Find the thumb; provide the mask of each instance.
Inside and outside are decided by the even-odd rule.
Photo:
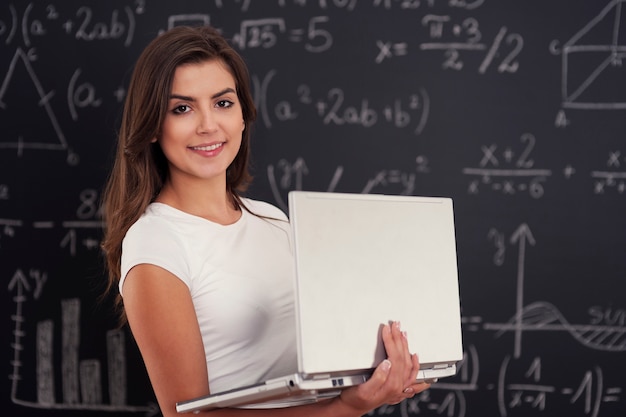
[[[370,380],[374,380],[372,382],[382,385],[386,382],[389,375],[390,371],[392,365],[390,359],[385,359],[377,366],[374,372],[370,378]]]

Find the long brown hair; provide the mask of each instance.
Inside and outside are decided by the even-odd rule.
[[[108,291],[114,291],[119,283],[122,240],[130,227],[140,216],[159,193],[169,174],[167,161],[158,143],[153,143],[153,139],[159,137],[167,108],[174,72],[181,64],[200,63],[209,60],[219,60],[227,66],[235,80],[238,98],[241,104],[245,126],[239,151],[227,171],[227,189],[234,207],[241,210],[242,205],[239,193],[245,191],[252,178],[249,171],[250,149],[250,129],[256,117],[256,111],[250,87],[248,70],[242,58],[215,29],[208,27],[176,27],[160,35],[150,42],[137,60],[131,79],[122,117],[114,163],[103,194],[103,212],[105,227],[102,245],[108,270]],[[121,308],[121,296],[117,293],[117,306]],[[119,312],[124,320],[122,308]]]

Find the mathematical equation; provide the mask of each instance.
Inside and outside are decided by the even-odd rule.
[[[128,6],[119,9],[115,8],[111,10],[106,20],[95,14],[93,8],[82,6],[71,12],[64,12],[54,4],[40,5],[29,3],[23,10],[19,9],[13,4],[9,4],[7,9],[0,8],[0,32],[0,38],[8,45],[20,43],[29,48],[38,41],[47,37],[52,29],[57,29],[66,35],[78,41],[96,41],[115,40],[120,42],[127,47],[132,44],[136,25],[136,15],[144,12],[143,6],[137,6],[133,9]]]
[[[595,170],[591,173],[591,177],[594,179],[594,193],[599,194],[603,194],[612,191],[616,191],[619,195],[626,193],[626,156],[622,155],[622,150],[616,150],[608,152],[608,157],[604,169]]]
[[[546,194],[548,182],[553,179],[553,169],[534,167],[535,162],[532,156],[536,141],[533,135],[525,134],[520,139],[525,146],[517,150],[509,146],[502,150],[495,144],[481,146],[482,157],[476,167],[461,168],[461,175],[470,178],[467,188],[467,195],[478,195],[482,192],[491,192],[506,196],[526,195],[534,199],[540,199]],[[363,186],[356,191],[362,193],[375,193],[409,195],[416,193],[416,180],[419,175],[427,175],[440,167],[432,167],[427,155],[416,155],[412,160],[408,160],[409,168],[389,168],[376,171],[362,181]],[[324,178],[324,173],[311,173],[304,158],[300,157],[292,161],[281,159],[277,163],[268,165],[266,172],[269,184],[275,199],[285,211],[286,205],[284,195],[292,189],[300,190],[309,188],[305,179],[310,175],[316,178]],[[590,193],[597,195],[613,192],[618,195],[626,194],[626,160],[619,151],[609,151],[604,167],[590,172],[589,177],[594,180]],[[345,165],[340,165],[335,168],[327,182],[326,191],[335,191],[347,169]],[[576,173],[576,169],[569,164],[562,168],[562,178],[569,181]],[[460,175],[456,172],[447,172],[446,176]]]
[[[481,190],[487,190],[505,195],[527,194],[535,199],[541,198],[546,192],[546,183],[553,174],[554,169],[544,168],[536,168],[532,157],[537,141],[533,134],[525,133],[520,137],[523,147],[517,150],[509,146],[502,150],[495,144],[485,145],[481,147],[482,156],[477,167],[467,167],[462,169],[462,174],[471,178],[467,190],[468,194],[475,195],[479,194]],[[626,193],[626,158],[622,157],[620,149],[616,151],[610,150],[605,165],[600,168],[589,173],[594,182],[592,193],[597,194],[603,194],[613,191],[620,195]],[[569,180],[576,174],[576,169],[570,163],[562,168],[562,175],[564,179]]]
[[[460,71],[465,68],[464,53],[477,52],[485,53],[477,70],[481,74],[485,74],[498,58],[496,69],[498,73],[514,73],[518,71],[520,63],[519,59],[524,46],[523,36],[518,33],[510,33],[507,27],[503,26],[494,36],[490,44],[484,42],[480,22],[474,17],[463,18],[460,22],[455,22],[450,15],[439,15],[429,14],[421,18],[420,26],[425,33],[415,32],[412,38],[416,40],[426,37],[430,40],[416,44],[416,51],[443,51],[444,55],[441,65],[442,69]],[[303,44],[306,51],[312,53],[320,53],[330,50],[336,41],[332,31],[329,27],[330,16],[314,16],[302,26],[289,27],[286,18],[275,17],[242,21],[232,38],[233,44],[242,50],[259,48],[268,49],[277,47],[282,40],[297,44]],[[409,55],[412,51],[410,40],[383,40],[379,39],[375,41],[377,52],[371,57],[376,64],[380,64],[388,60]],[[191,19],[207,23],[211,18],[207,15],[181,16],[174,21],[170,20],[170,27],[183,22],[188,23]]]
[[[79,164],[80,156],[69,133],[73,127],[61,122],[66,112],[74,123],[92,116],[94,110],[121,106],[127,92],[122,78],[117,86],[105,88],[88,63],[73,66],[67,76],[63,81],[55,82],[53,89],[41,80],[41,73],[48,68],[42,61],[45,48],[40,48],[52,36],[63,42],[91,43],[103,42],[125,50],[133,44],[137,30],[149,7],[145,1],[136,1],[132,5],[112,6],[103,13],[87,6],[68,8],[61,4],[41,5],[33,1],[21,7],[11,3],[0,8],[0,39],[6,48],[16,47],[6,56],[12,56],[0,87],[0,105],[8,120],[20,117],[16,114],[25,103],[16,102],[21,95],[15,91],[24,87],[35,92],[31,104],[33,109],[43,108],[41,127],[49,126],[47,137],[38,132],[20,132],[0,138],[0,149],[13,149],[19,157],[29,150],[53,150],[66,152],[67,164],[74,166]],[[276,123],[296,120],[302,111],[312,110],[324,125],[339,125],[369,127],[384,124],[393,128],[410,130],[414,135],[420,135],[427,125],[431,111],[429,92],[420,85],[405,94],[385,102],[369,97],[350,97],[343,86],[330,87],[325,91],[317,91],[304,81],[290,97],[271,102],[268,87],[279,71],[273,69],[264,75],[254,75],[255,96],[264,126],[270,128]],[[507,33],[504,26],[489,49],[482,41],[483,35],[480,24],[474,17],[467,17],[456,23],[450,14],[434,14],[429,12],[454,10],[469,13],[482,7],[485,1],[417,1],[377,0],[368,3],[342,0],[326,1],[276,1],[278,9],[310,7],[322,11],[336,8],[346,10],[350,16],[359,7],[387,12],[396,9],[417,12],[411,19],[421,19],[418,28],[425,31],[430,41],[420,42],[419,51],[444,50],[448,56],[443,68],[461,70],[463,66],[458,52],[462,50],[489,50],[479,71],[484,73],[507,40],[514,44],[512,54],[498,67],[500,72],[515,72],[519,64],[517,58],[522,42],[520,35]],[[241,50],[277,48],[284,41],[303,45],[305,52],[317,54],[332,50],[339,35],[330,16],[319,14],[299,23],[285,17],[270,16],[257,19],[242,19],[235,30],[220,28],[223,32],[231,34],[233,45]],[[371,55],[372,62],[381,63],[396,56],[408,54],[408,42],[376,39],[376,52]],[[166,19],[168,28],[184,24],[212,24],[211,13],[170,14]],[[216,10],[238,7],[243,16],[254,8],[252,1],[215,1],[212,5]],[[26,85],[16,85],[26,74]],[[415,39],[423,39],[422,34],[415,32]]]
[[[347,126],[353,126],[369,128],[383,123],[393,128],[402,129],[409,128],[414,135],[419,135],[425,128],[430,110],[430,101],[427,91],[423,88],[412,94],[398,98],[386,103],[364,97],[353,103],[341,87],[333,87],[319,97],[308,84],[301,84],[292,94],[290,99],[281,99],[275,102],[270,101],[270,84],[277,74],[277,70],[272,70],[262,78],[256,75],[252,76],[254,92],[260,117],[266,127],[271,129],[274,121],[285,122],[297,120],[301,111],[309,110],[316,114],[324,125]]]
[[[422,20],[422,25],[427,27],[430,41],[421,43],[420,50],[443,50],[445,58],[442,64],[442,68],[460,71],[465,67],[463,56],[463,51],[472,51],[485,52],[478,69],[479,74],[485,74],[499,54],[504,54],[497,66],[497,73],[516,73],[519,68],[519,56],[524,46],[524,38],[518,33],[510,33],[506,26],[501,27],[489,45],[483,41],[483,34],[478,20],[472,17],[466,18],[459,22],[454,22],[450,15],[427,15]]]
[[[405,170],[395,168],[379,170],[373,173],[371,177],[365,180],[361,193],[389,193],[401,195],[412,195],[415,191],[417,176],[430,173],[429,159],[423,155],[418,155],[413,160],[413,169]],[[310,173],[305,160],[298,157],[293,163],[282,158],[277,164],[270,164],[266,170],[270,188],[273,196],[277,204],[283,211],[287,212],[288,208],[285,196],[291,189],[302,190],[307,188],[304,182],[304,177]],[[341,180],[345,170],[344,166],[337,166],[328,183],[326,191],[330,192],[335,191]]]
[[[351,12],[359,8],[371,8],[375,10],[390,10],[397,9],[405,11],[412,11],[426,8],[431,9],[437,7],[442,8],[472,10],[479,8],[484,4],[485,0],[372,0],[368,1],[348,0],[274,0],[274,5],[283,8],[304,8],[308,7],[323,10],[335,9],[344,10]],[[223,9],[229,6],[236,6],[240,11],[245,12],[255,10],[254,6],[261,4],[255,3],[250,0],[214,0],[212,5],[219,9]],[[267,7],[271,1],[269,0],[259,7]]]
[[[82,190],[79,196],[80,203],[75,211],[76,219],[63,221],[47,220],[37,220],[28,223],[21,219],[0,218],[0,249],[9,244],[10,239],[14,238],[20,229],[28,227],[37,231],[54,230],[60,228],[64,231],[59,240],[59,247],[65,250],[73,257],[78,255],[80,249],[95,252],[99,251],[103,225],[101,218],[101,207],[99,207],[98,193],[92,189]],[[5,200],[9,200],[9,192],[7,191]]]
[[[560,377],[560,370],[543,364],[543,358],[535,357],[530,360],[514,361],[507,354],[500,364],[497,381],[491,382],[480,382],[479,352],[473,344],[465,350],[464,358],[460,365],[457,376],[438,381],[430,389],[396,405],[387,405],[370,412],[368,416],[398,415],[402,417],[431,415],[435,416],[462,417],[473,415],[468,405],[474,392],[481,390],[492,394],[500,417],[515,416],[530,412],[553,412],[558,410],[559,415],[594,417],[605,415],[614,415],[625,408],[624,386],[608,382],[602,368],[598,366],[588,369],[578,369],[578,379],[571,384],[550,383],[551,376]]]

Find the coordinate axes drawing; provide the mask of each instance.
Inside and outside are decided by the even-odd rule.
[[[29,299],[36,299],[40,288],[47,279],[47,274],[36,270],[25,271],[18,269],[9,281],[8,289],[12,294],[15,309],[11,316],[14,325],[11,344],[13,350],[12,371],[9,377],[11,384],[11,401],[15,404],[26,407],[53,410],[71,410],[139,413],[149,416],[155,416],[159,410],[157,404],[131,405],[128,400],[127,369],[124,331],[117,329],[106,331],[106,360],[95,358],[81,358],[81,301],[77,298],[61,299],[61,318],[40,320],[36,324],[35,334],[31,335],[27,332],[24,308]],[[24,365],[31,361],[36,362],[36,398],[26,399],[21,397],[20,384],[26,384],[33,377],[24,374]],[[23,357],[26,344],[35,344],[35,358]],[[56,340],[60,336],[61,362],[58,367],[55,361],[59,344]],[[61,395],[57,398],[57,385],[60,379]]]
[[[514,358],[520,358],[522,354],[522,341],[523,333],[531,331],[552,332],[568,332],[572,338],[580,344],[590,349],[613,352],[626,352],[626,326],[619,324],[571,324],[554,304],[544,301],[537,301],[526,304],[524,297],[524,290],[527,250],[529,246],[535,246],[536,241],[528,225],[522,223],[510,238],[510,244],[517,247],[516,305],[516,310],[513,316],[505,323],[485,323],[484,329],[496,331],[497,337],[508,331],[514,333]]]

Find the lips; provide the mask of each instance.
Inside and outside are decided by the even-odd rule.
[[[213,151],[223,146],[224,143],[219,143],[215,144],[198,146],[194,146],[190,147],[191,150],[198,151],[208,152]]]

